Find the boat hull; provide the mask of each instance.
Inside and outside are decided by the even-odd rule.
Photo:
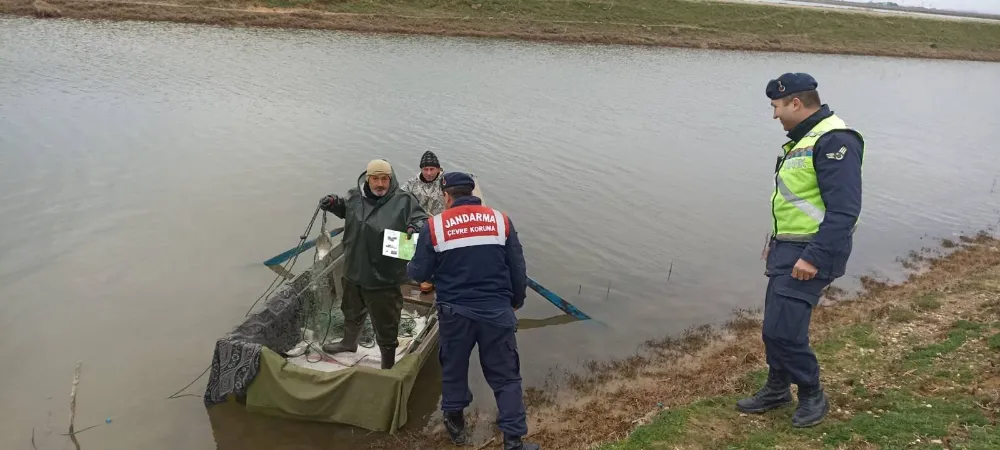
[[[285,353],[302,344],[304,336],[321,334],[307,332],[317,311],[329,313],[339,308],[342,287],[340,281],[343,263],[343,249],[339,236],[333,239],[333,249],[306,271],[294,277],[270,297],[239,326],[216,343],[210,377],[205,396],[206,405],[235,400],[251,412],[292,419],[346,424],[374,431],[393,432],[407,423],[408,400],[418,374],[438,346],[438,329],[434,293],[421,293],[416,285],[407,283],[400,286],[405,312],[427,318],[421,330],[400,347],[406,349],[392,369],[386,370],[360,364],[331,371],[314,369],[291,363]],[[331,357],[317,351],[321,342],[309,348],[317,361]],[[342,335],[342,329],[334,329],[333,335]]]

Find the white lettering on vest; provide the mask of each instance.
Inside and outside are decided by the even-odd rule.
[[[457,215],[448,219],[444,225],[447,228],[451,228],[457,225],[472,222],[483,222],[496,223],[496,219],[493,214],[471,213],[464,213],[466,214]]]
[[[439,252],[462,247],[485,245],[497,245],[504,246],[506,242],[506,225],[502,213],[495,210],[487,210],[487,212],[464,212],[460,214],[455,214],[448,211],[433,217],[431,224],[435,242],[434,249]]]

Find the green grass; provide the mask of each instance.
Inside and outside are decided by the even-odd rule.
[[[692,405],[663,412],[651,423],[636,430],[627,440],[602,446],[600,450],[631,450],[667,448],[695,443],[703,448],[748,449],[772,449],[779,444],[789,445],[796,442],[808,448],[838,449],[858,439],[886,448],[944,448],[930,442],[947,437],[957,428],[971,430],[967,438],[951,438],[953,444],[964,444],[966,448],[986,448],[1000,441],[997,429],[970,396],[957,396],[944,399],[927,399],[906,390],[884,392],[870,407],[884,410],[881,414],[862,411],[843,421],[829,419],[818,426],[807,429],[796,429],[791,426],[790,417],[794,409],[790,407],[759,416],[745,417],[732,408],[737,397],[716,397]],[[721,433],[713,435],[704,433],[701,427],[688,427],[693,424],[710,426]],[[924,445],[908,447],[918,436],[924,441]]]
[[[988,338],[988,345],[990,349],[995,350],[1000,350],[1000,333],[996,333]]]
[[[983,359],[964,345],[996,328],[992,324],[957,319],[942,336],[907,347],[902,356],[889,356],[877,338],[878,328],[873,324],[848,325],[836,330],[813,346],[828,378],[832,372],[839,381],[825,387],[831,402],[831,413],[821,425],[806,429],[794,429],[789,422],[795,407],[786,407],[760,415],[745,415],[735,410],[734,404],[741,396],[715,397],[661,412],[650,424],[640,427],[624,441],[603,445],[600,450],[628,450],[668,448],[771,449],[776,447],[815,449],[870,448],[943,449],[945,440],[955,449],[1000,449],[1000,431],[989,411],[982,406],[988,399],[978,398],[965,389],[934,389],[934,395],[927,395],[926,386],[971,385],[983,368],[971,369],[968,362]],[[747,373],[741,381],[746,388],[742,395],[749,395],[766,380],[767,369]],[[892,385],[873,389],[858,381],[876,373],[886,375]],[[1000,350],[1000,332],[986,339],[988,348]],[[900,370],[909,371],[907,376],[894,374]],[[923,297],[925,304],[939,298]],[[845,414],[834,413],[839,409],[850,411]]]
[[[944,340],[925,346],[918,347],[904,359],[904,363],[911,367],[929,367],[933,366],[935,360],[953,352],[963,345],[969,338],[977,336],[982,325],[962,320],[954,324]]]
[[[185,22],[357,30],[431,34],[508,37],[594,43],[649,44],[726,49],[860,54],[1000,61],[1000,23],[859,13],[826,9],[725,2],[673,0],[387,0],[167,0],[168,4],[212,7],[208,9],[182,8],[145,3],[80,0],[59,0],[58,5],[63,17],[132,20],[168,20]],[[0,13],[35,14],[29,2],[18,0],[0,0]],[[302,9],[286,15],[259,10],[259,6]]]
[[[973,399],[960,396],[943,399],[929,399],[918,396],[906,390],[885,392],[874,406],[885,411],[877,417],[874,413],[861,412],[846,421],[836,422],[816,430],[825,433],[822,439],[825,448],[836,447],[851,442],[856,434],[867,442],[887,448],[905,448],[919,436],[925,440],[941,439],[949,435],[949,431],[954,427],[974,426],[983,427],[990,426],[990,421],[975,404]]]
[[[625,2],[590,0],[545,1],[541,0],[372,0],[360,1],[264,0],[269,7],[304,7],[335,12],[372,13],[429,17],[468,17],[474,19],[500,19],[512,21],[577,22],[656,25],[659,30],[645,30],[628,26],[630,32],[650,33],[657,32],[704,36],[714,38],[755,36],[780,43],[801,40],[824,45],[863,45],[870,48],[888,44],[925,49],[952,50],[995,51],[1000,44],[1000,24],[965,21],[920,19],[907,17],[896,17],[750,4],[699,2],[676,0],[632,0]]]
[[[942,294],[934,292],[932,293],[928,293],[918,296],[914,301],[914,307],[922,311],[938,310],[941,306],[940,299]]]
[[[905,322],[909,322],[917,318],[917,314],[912,310],[908,308],[896,307],[888,310],[888,317],[891,322],[900,323]]]
[[[693,405],[689,407],[666,411],[660,414],[649,424],[636,430],[627,441],[608,445],[601,448],[609,450],[638,450],[651,448],[655,445],[657,446],[669,444],[672,440],[681,435],[691,415],[698,412],[698,407]]]

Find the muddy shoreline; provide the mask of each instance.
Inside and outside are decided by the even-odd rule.
[[[587,363],[585,375],[565,373],[541,388],[526,388],[530,439],[546,448],[582,449],[636,448],[635,430],[664,428],[664,418],[692,410],[717,412],[722,423],[707,424],[699,421],[670,429],[669,435],[686,434],[688,440],[680,448],[724,448],[747,438],[731,430],[740,427],[760,427],[762,423],[776,427],[775,432],[788,432],[787,417],[749,417],[733,412],[731,402],[758,389],[767,369],[760,336],[761,310],[735,310],[732,319],[721,326],[696,326],[677,336],[647,341],[635,355],[621,360]],[[1000,298],[994,290],[995,282],[1000,282],[1000,240],[988,233],[979,233],[956,241],[943,240],[939,248],[913,252],[903,263],[911,272],[907,280],[895,285],[871,276],[862,277],[863,292],[847,297],[835,290],[828,291],[820,307],[815,312],[811,328],[812,344],[825,367],[822,377],[837,411],[832,411],[826,426],[851,428],[851,420],[863,411],[849,411],[870,398],[841,394],[857,382],[850,373],[859,370],[873,379],[864,385],[876,390],[876,380],[892,380],[893,374],[869,374],[865,366],[831,362],[852,360],[850,341],[842,349],[844,336],[863,326],[872,330],[863,345],[875,346],[873,339],[884,341],[882,352],[897,358],[946,333],[954,319],[989,319],[976,312],[988,307],[1000,315]],[[442,430],[432,424],[423,432],[407,431],[372,445],[369,449],[453,449]],[[996,396],[994,407],[1000,408],[1000,386],[979,394]],[[913,331],[907,348],[899,332]],[[496,447],[499,434],[491,445],[482,440],[474,446]],[[833,355],[827,354],[830,348],[841,348]],[[995,339],[1000,349],[1000,332]]]
[[[647,20],[642,17],[627,21],[588,16],[580,18],[597,20],[549,19],[554,15],[559,18],[560,11],[548,12],[535,17],[530,14],[471,15],[461,10],[431,10],[409,14],[399,14],[379,6],[356,12],[323,9],[313,3],[305,7],[268,7],[255,2],[196,1],[152,2],[117,0],[0,0],[0,14],[56,18],[115,20],[161,21],[225,26],[339,30],[356,32],[492,38],[567,43],[635,45],[727,50],[882,56],[1000,62],[1000,47],[966,48],[937,44],[935,40],[948,41],[947,37],[935,37],[932,30],[922,42],[914,42],[911,36],[900,35],[897,41],[891,34],[878,41],[862,39],[832,43],[825,39],[818,40],[794,30],[777,29],[770,33],[755,26],[744,29],[728,27],[722,21],[711,27],[700,26],[696,17],[686,17],[674,23],[658,23],[656,15]],[[777,6],[751,6],[784,15],[797,14],[823,14],[813,11],[790,13]],[[852,13],[844,13],[861,18],[839,20],[856,21],[884,20],[893,25],[893,20]],[[718,4],[715,8],[742,8],[746,5]],[[1000,31],[1000,25],[969,25],[969,27],[993,27]],[[742,11],[726,11],[731,16]],[[865,27],[863,22],[851,26]],[[925,19],[896,19],[896,21]]]

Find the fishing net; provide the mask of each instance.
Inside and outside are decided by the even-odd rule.
[[[307,340],[323,344],[344,338],[345,319],[340,306],[342,288],[336,284],[337,277],[336,270],[328,270],[336,255],[326,254],[315,262],[311,271],[312,277],[308,291],[305,296],[302,312],[303,321],[302,340]],[[414,316],[407,311],[402,311],[400,320],[398,336],[402,338],[413,337],[417,324]],[[366,315],[359,343],[362,347],[371,348],[376,345],[375,333],[369,315]],[[322,250],[317,254],[322,256]]]
[[[344,316],[340,308],[335,308],[333,312],[319,311],[308,321],[309,330],[313,330],[313,340],[321,345],[330,342],[335,342],[344,337]],[[414,337],[417,324],[415,319],[411,313],[403,310],[400,321],[398,336],[402,338]],[[375,335],[370,316],[366,316],[359,342],[360,346],[370,348],[376,345]]]
[[[343,246],[332,244],[328,234],[324,215],[323,225],[316,241],[316,252],[311,266],[295,277],[291,271],[297,258],[291,259],[287,265],[268,266],[282,277],[286,277],[283,283],[275,285],[279,278],[260,297],[265,300],[260,308],[254,303],[245,320],[224,336],[217,340],[204,396],[205,405],[223,403],[230,396],[245,399],[251,384],[258,376],[262,354],[269,351],[276,355],[290,356],[289,352],[297,349],[301,354],[309,349],[320,350],[321,344],[342,339],[344,332],[344,317],[340,307],[342,287],[338,283],[342,273],[342,260]],[[418,323],[410,312],[403,311],[399,328],[399,338],[413,337]],[[369,348],[376,347],[375,334],[370,319],[366,316],[359,345]],[[312,226],[311,222],[304,234],[308,235]]]

